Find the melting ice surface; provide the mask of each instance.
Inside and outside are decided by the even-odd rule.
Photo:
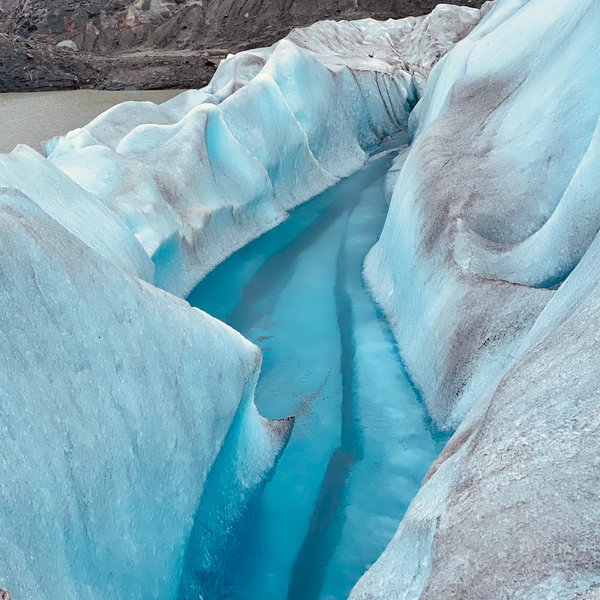
[[[383,191],[383,178],[403,140],[401,136],[380,149],[363,169],[294,211],[286,222],[239,251],[207,277],[189,297],[191,304],[230,324],[263,349],[264,363],[256,395],[257,407],[268,418],[297,417],[292,436],[270,480],[258,491],[231,532],[216,560],[206,562],[200,533],[190,544],[180,595],[181,599],[226,600],[330,600],[347,598],[353,585],[386,548],[431,462],[441,450],[447,438],[435,430],[405,372],[387,324],[362,283],[363,258],[379,237],[387,209]],[[224,495],[238,493],[221,478]]]

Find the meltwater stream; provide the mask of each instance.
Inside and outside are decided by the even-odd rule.
[[[382,182],[396,152],[380,150],[362,170],[294,211],[288,220],[235,254],[204,279],[190,297],[189,302],[231,325],[263,349],[264,363],[256,394],[257,409],[267,418],[297,417],[291,438],[270,480],[256,494],[224,545],[215,570],[184,573],[180,598],[187,600],[344,600],[357,580],[379,556],[393,536],[428,467],[441,450],[447,438],[433,428],[403,368],[388,326],[365,288],[362,277],[363,258],[379,237],[387,211]],[[194,565],[194,545],[190,546],[186,563]]]

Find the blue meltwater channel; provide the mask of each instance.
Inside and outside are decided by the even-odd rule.
[[[345,600],[356,582],[381,554],[393,536],[426,471],[448,439],[434,428],[404,369],[388,325],[369,294],[362,277],[364,257],[380,236],[387,210],[382,183],[392,161],[405,142],[401,136],[378,150],[362,170],[295,210],[287,221],[236,253],[205,278],[189,298],[191,304],[228,323],[263,349],[264,360],[255,400],[261,414],[273,420],[293,415],[297,418],[290,440],[268,482],[255,494],[231,531],[211,572],[184,572],[180,598],[186,600]],[[185,563],[194,565],[193,543]]]

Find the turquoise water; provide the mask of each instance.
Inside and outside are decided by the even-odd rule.
[[[203,280],[189,298],[191,304],[226,322],[261,347],[265,359],[255,398],[260,413],[269,418],[297,417],[293,432],[270,480],[250,500],[245,511],[228,530],[215,560],[204,562],[206,539],[201,522],[189,545],[180,598],[210,600],[340,600],[346,598],[354,584],[386,548],[431,462],[439,453],[448,438],[435,431],[403,367],[388,326],[364,286],[361,272],[364,258],[381,233],[387,210],[383,192],[383,179],[397,151],[405,141],[401,136],[381,149],[362,170],[294,211],[288,220],[235,254]],[[223,498],[229,493],[221,476],[212,485],[224,487]]]

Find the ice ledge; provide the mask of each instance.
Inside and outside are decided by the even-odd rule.
[[[116,214],[133,233],[155,265],[155,284],[180,296],[188,293],[207,272],[238,248],[285,219],[287,211],[358,169],[367,158],[366,150],[404,127],[430,69],[445,52],[479,22],[479,10],[440,4],[430,16],[389,21],[323,22],[294,32],[271,48],[246,51],[225,60],[206,89],[187,92],[160,106],[147,102],[128,102],[111,109],[86,126],[46,144],[49,168],[57,167]]]

